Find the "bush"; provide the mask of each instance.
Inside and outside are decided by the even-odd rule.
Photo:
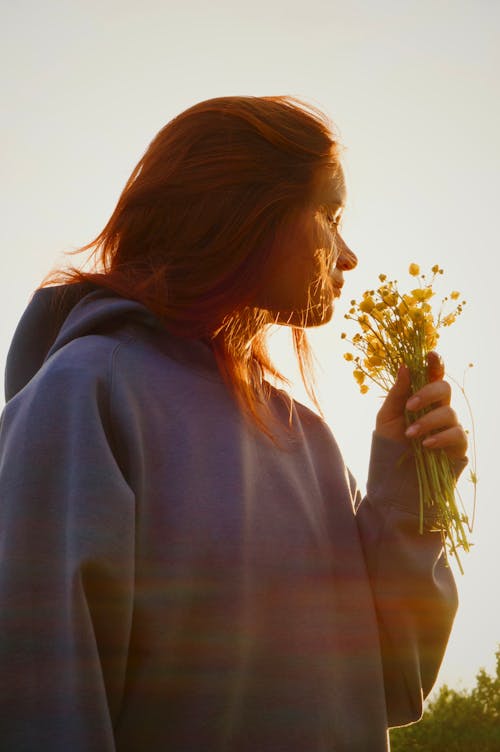
[[[500,752],[500,648],[496,652],[496,676],[489,676],[483,668],[477,673],[475,686],[469,691],[456,691],[445,685],[441,688],[437,696],[428,706],[421,721],[416,724],[401,728],[392,729],[390,733],[391,745],[391,752]]]

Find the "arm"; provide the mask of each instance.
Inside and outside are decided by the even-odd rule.
[[[5,749],[87,752],[113,752],[113,722],[119,710],[125,675],[129,632],[132,612],[134,544],[134,498],[119,469],[110,445],[110,428],[107,416],[107,384],[63,357],[37,377],[7,405],[1,422],[0,445],[0,738]]]
[[[377,417],[377,426],[373,442],[366,498],[358,507],[357,518],[378,617],[389,725],[400,725],[417,720],[421,716],[423,700],[430,691],[436,679],[449,636],[457,606],[457,594],[452,574],[445,560],[440,533],[427,530],[422,536],[418,530],[418,486],[412,457],[407,455],[408,445],[403,409],[415,406],[410,400],[408,371],[403,368]],[[433,429],[436,446],[444,449],[454,461],[457,475],[465,465],[466,437],[450,405],[450,388],[443,380],[442,365],[432,355],[430,359],[431,381],[419,394],[420,407],[432,404],[433,408],[427,415],[421,429],[421,436]]]
[[[364,551],[378,620],[389,726],[402,725],[420,719],[424,699],[432,689],[446,648],[457,606],[457,593],[452,573],[445,560],[440,533],[427,531],[419,534],[418,509],[418,486],[410,457],[398,465],[407,447],[374,434],[366,497],[357,508],[357,521]]]

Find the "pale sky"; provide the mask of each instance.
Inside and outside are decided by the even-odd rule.
[[[408,264],[414,261],[427,269],[437,262],[445,268],[442,294],[458,288],[469,302],[464,316],[442,336],[440,350],[451,374],[460,381],[468,361],[476,364],[467,377],[467,393],[472,403],[478,438],[478,507],[473,552],[464,558],[465,576],[457,575],[461,604],[437,685],[470,686],[480,666],[493,671],[495,649],[500,643],[500,608],[497,583],[500,570],[500,512],[494,475],[499,419],[497,390],[498,344],[496,301],[500,268],[497,224],[499,215],[500,121],[500,2],[496,0],[327,0],[269,0],[243,4],[235,0],[161,1],[95,0],[3,0],[1,37],[2,175],[0,366],[4,361],[12,333],[33,289],[64,252],[85,244],[102,229],[131,170],[156,132],[174,115],[197,101],[224,94],[294,94],[322,108],[333,120],[344,146],[349,197],[343,236],[359,256],[359,268],[348,276],[345,295],[331,324],[314,333],[313,342],[320,365],[319,386],[326,418],[361,486],[365,483],[371,433],[379,400],[374,391],[362,398],[342,357],[343,314],[350,298],[375,285],[380,271],[403,282]],[[296,377],[289,353],[278,336],[275,348],[281,367]],[[465,425],[470,426],[464,404],[457,393],[455,406]],[[466,501],[472,496],[466,479],[459,486]]]

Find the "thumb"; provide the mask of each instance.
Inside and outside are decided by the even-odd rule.
[[[411,393],[410,372],[406,365],[402,365],[399,370],[396,380],[394,384],[387,394],[386,398],[379,413],[379,417],[383,420],[390,420],[403,415],[406,403]]]
[[[427,371],[428,381],[431,382],[443,379],[445,371],[443,361],[440,355],[435,351],[431,351],[427,353]]]

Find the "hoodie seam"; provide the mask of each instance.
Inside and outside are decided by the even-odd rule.
[[[108,380],[109,386],[107,404],[107,414],[106,416],[113,444],[116,449],[117,444],[113,416],[113,410],[112,406],[115,380],[115,366],[119,350],[125,345],[137,339],[137,335],[133,334],[129,334],[123,339],[116,343],[111,353],[110,358],[108,372]]]

